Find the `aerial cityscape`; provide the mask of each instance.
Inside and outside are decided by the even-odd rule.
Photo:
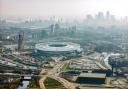
[[[128,14],[124,12],[116,6],[118,6],[121,3],[123,9],[127,1],[121,2],[115,2],[115,10],[114,7],[107,9],[100,9],[100,4],[102,4],[106,7],[109,7],[109,2],[114,3],[109,0],[103,0],[104,2],[97,0],[91,1],[93,0],[85,0],[87,4],[86,4],[85,8],[85,13],[79,16],[79,9],[83,10],[77,7],[82,7],[85,2],[82,0],[78,1],[78,0],[71,1],[73,0],[66,1],[62,0],[61,1],[55,0],[54,2],[49,0],[38,0],[37,3],[32,0],[25,1],[25,0],[18,2],[18,0],[0,0],[1,4],[0,15],[0,89],[128,89]],[[92,8],[89,8],[92,2],[94,6],[98,7],[91,11]],[[112,12],[117,10],[119,12],[124,13],[122,15]],[[42,8],[42,12],[36,10],[38,6]],[[68,10],[69,5],[73,1],[72,7]],[[33,11],[28,11],[32,7]],[[51,14],[52,9],[55,14]],[[125,8],[126,12],[128,8]],[[99,7],[96,6],[99,5]],[[57,8],[60,7],[60,9]]]

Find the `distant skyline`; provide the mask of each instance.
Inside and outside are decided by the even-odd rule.
[[[3,16],[41,16],[48,17],[52,16],[63,17],[84,17],[88,14],[92,14],[93,15],[97,13],[98,12],[103,12],[110,11],[111,14],[118,16],[128,16],[128,0],[0,0],[0,15]]]

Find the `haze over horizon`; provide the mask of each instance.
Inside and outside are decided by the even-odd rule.
[[[111,11],[109,12],[117,16],[128,16],[128,12],[127,12],[128,7],[127,2],[128,4],[128,0],[0,0],[0,16],[45,16],[52,16],[69,17],[83,17],[87,14],[91,14],[93,15],[97,13],[98,12],[102,12]]]

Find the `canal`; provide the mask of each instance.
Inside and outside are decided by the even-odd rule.
[[[31,80],[31,77],[24,77],[23,80],[22,78],[18,88],[16,89],[27,89],[28,86]]]
[[[30,88],[37,89],[41,89],[39,87],[39,83],[38,82],[39,78],[37,77],[32,78],[34,77],[28,77],[16,78],[8,78],[8,82],[7,80],[7,78],[6,76],[6,82],[4,82],[5,80],[2,80],[4,81],[0,83],[0,89],[32,89]],[[13,80],[13,82],[9,82],[11,80],[9,79]]]

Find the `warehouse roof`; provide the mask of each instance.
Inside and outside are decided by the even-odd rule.
[[[105,78],[106,76],[106,74],[93,73],[82,73],[78,76],[81,77],[95,78]]]

